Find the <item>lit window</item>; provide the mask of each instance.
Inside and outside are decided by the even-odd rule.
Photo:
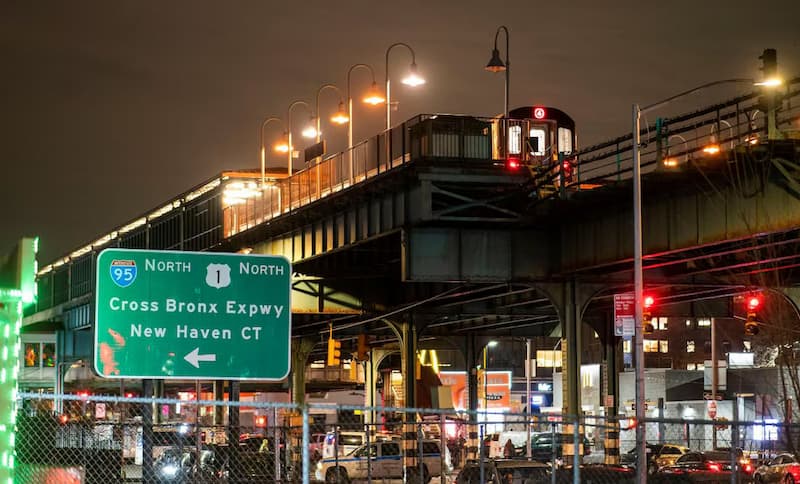
[[[570,129],[559,127],[558,130],[558,135],[559,151],[566,154],[571,154],[573,149],[572,142],[572,132]]]
[[[25,343],[24,364],[25,367],[39,367],[39,351],[40,343]]]
[[[690,319],[686,319],[685,322],[686,327],[690,327],[692,323]]]
[[[627,340],[623,340],[623,352],[626,353],[631,353],[631,345],[632,343],[630,339],[625,339]]]
[[[687,370],[696,370],[696,366],[698,366],[694,363],[690,363],[688,364],[687,365]]]
[[[696,365],[696,369],[700,371],[703,371],[705,367],[704,368],[704,364],[697,363],[699,364]]]
[[[562,366],[561,361],[561,350],[537,350],[536,355],[536,361],[537,367],[544,368],[559,368]]]
[[[666,317],[657,317],[659,318],[654,318],[656,323],[656,329],[661,330],[667,330],[667,324],[668,318]]]
[[[691,353],[695,352],[695,341],[693,340],[688,340],[686,343],[686,351],[687,353]]]
[[[582,381],[582,387],[585,388],[592,388],[593,386],[592,375],[588,372],[584,372],[586,373],[582,373],[581,377]]]
[[[701,318],[697,320],[697,323],[698,327],[710,327],[711,325],[711,319],[707,318]]]
[[[508,149],[509,154],[517,154],[517,155],[521,153],[521,126],[509,126]]]
[[[644,352],[648,353],[657,353],[659,350],[659,341],[657,340],[651,340],[645,339],[643,342]]]
[[[660,340],[659,343],[659,349],[661,353],[667,353],[669,352],[668,347],[668,341],[666,340]]]
[[[534,128],[530,130],[528,143],[529,145],[530,154],[534,156],[544,156],[546,148],[546,130],[542,128]]]
[[[751,350],[751,341],[743,341],[743,347],[746,352],[750,352]]]

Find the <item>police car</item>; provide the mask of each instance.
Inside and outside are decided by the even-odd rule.
[[[372,478],[403,478],[403,465],[401,441],[383,441],[361,446],[348,455],[337,458],[325,458],[317,463],[315,478],[326,483],[347,483],[353,480],[367,479],[368,475]],[[423,477],[422,482],[427,482],[433,477],[442,476],[442,456],[439,442],[434,440],[424,440],[422,444],[422,469]],[[449,453],[445,447],[445,466],[448,472],[451,468]]]

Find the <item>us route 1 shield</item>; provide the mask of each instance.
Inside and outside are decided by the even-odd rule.
[[[290,364],[291,310],[290,296],[291,266],[287,258],[276,256],[120,249],[105,249],[97,257],[95,301],[95,369],[100,376],[109,378],[282,380],[288,375]]]

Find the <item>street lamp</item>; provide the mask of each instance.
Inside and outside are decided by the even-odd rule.
[[[748,78],[735,78],[715,81],[701,85],[668,98],[659,102],[640,108],[638,104],[632,104],[632,129],[633,196],[634,258],[634,304],[636,328],[634,349],[636,366],[635,373],[635,402],[645,402],[643,334],[642,326],[643,318],[643,296],[644,288],[643,277],[641,197],[640,127],[640,121],[641,115],[662,107],[674,100],[714,86],[725,84],[746,83],[752,86],[776,87],[782,84],[778,79],[767,79],[758,83]],[[636,424],[637,482],[646,482],[646,437],[644,420],[645,416],[645,405],[639,404],[636,408]]]
[[[494,43],[494,47],[492,51],[492,55],[490,60],[485,67],[486,70],[495,73],[500,72],[504,72],[505,78],[504,105],[504,112],[505,118],[508,118],[509,110],[509,79],[510,73],[509,50],[509,32],[507,27],[503,25],[498,28],[495,35]],[[497,46],[497,41],[501,30],[504,32],[506,41],[505,58],[505,62],[502,61]]]
[[[287,136],[286,134],[287,142],[286,146],[288,155],[288,175],[292,176],[293,160],[292,129],[292,112],[293,108],[299,105],[303,105],[311,114],[312,119],[313,117],[313,113],[308,103],[301,100],[294,100],[289,106],[287,110]],[[317,132],[312,133],[308,127],[303,130],[303,135],[306,137],[314,137]]]
[[[316,94],[316,101],[315,105],[316,113],[316,141],[318,144],[321,140],[321,125],[320,96],[323,91],[327,89],[332,89],[339,93],[339,102],[337,111],[330,119],[334,124],[341,125],[349,122],[350,118],[348,114],[344,110],[344,103],[341,90],[336,86],[332,84],[323,84],[318,90]]]
[[[426,83],[425,79],[420,76],[417,71],[417,65],[415,61],[415,51],[406,43],[399,42],[391,45],[387,48],[385,56],[385,70],[386,102],[386,130],[390,129],[391,125],[391,104],[390,89],[389,66],[389,54],[392,49],[399,46],[402,46],[408,49],[412,57],[412,61],[409,68],[409,72],[407,75],[401,82],[411,87],[415,87]]]
[[[370,71],[372,78],[372,83],[369,90],[363,99],[364,103],[374,106],[386,102],[385,98],[379,90],[376,82],[374,70],[370,65],[361,63],[352,65],[348,70],[346,85],[346,95],[348,107],[349,124],[348,129],[348,149],[353,146],[353,104],[351,96],[351,89],[350,85],[351,75],[354,70],[358,68],[365,68]]]
[[[260,141],[261,175],[261,189],[263,190],[265,186],[265,173],[266,151],[264,141],[264,131],[267,125],[271,122],[275,121],[282,122],[281,118],[273,117],[269,117],[264,119],[261,126],[260,131]]]

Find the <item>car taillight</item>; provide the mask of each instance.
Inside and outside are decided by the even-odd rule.
[[[721,472],[721,465],[715,462],[707,462],[707,467],[709,471],[714,472]]]

